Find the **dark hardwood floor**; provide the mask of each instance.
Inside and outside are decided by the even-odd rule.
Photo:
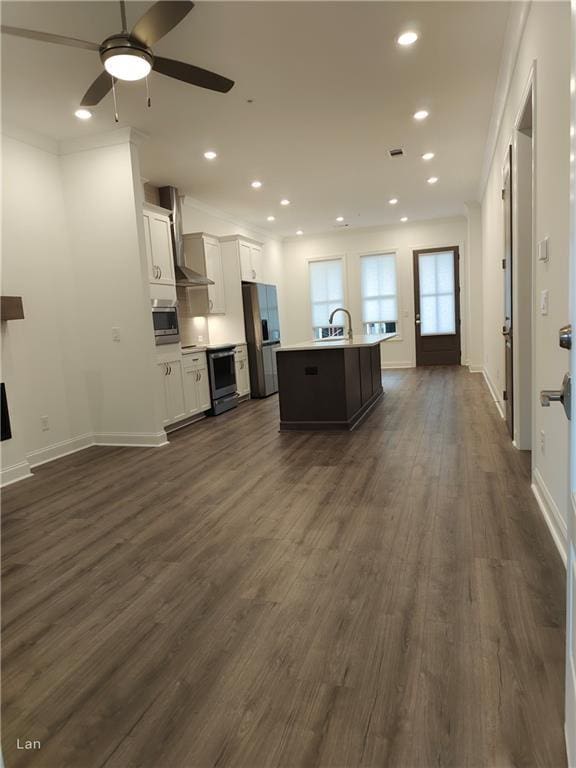
[[[385,372],[383,399],[356,432],[341,434],[278,433],[277,398],[246,403],[234,411],[173,434],[170,446],[156,450],[95,447],[37,469],[34,478],[4,489],[3,498],[3,745],[7,768],[257,768],[289,766],[424,768],[439,767],[565,766],[563,710],[565,573],[529,487],[529,458],[513,449],[480,375],[456,367]],[[17,750],[17,740],[40,740],[39,751]]]

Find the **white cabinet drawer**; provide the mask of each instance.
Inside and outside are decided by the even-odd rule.
[[[188,369],[207,368],[207,363],[206,354],[203,352],[196,353],[188,353],[182,355],[182,362],[183,368]]]

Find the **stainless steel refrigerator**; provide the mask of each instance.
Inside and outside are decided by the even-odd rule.
[[[257,283],[243,282],[242,287],[244,314],[251,388],[251,397],[266,397],[278,391],[278,382],[276,362],[276,352],[281,340],[276,286]]]

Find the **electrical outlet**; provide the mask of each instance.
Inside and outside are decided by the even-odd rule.
[[[119,343],[121,339],[120,334],[120,328],[118,327],[113,327],[112,330],[112,338],[113,342],[118,343]]]
[[[549,307],[549,292],[547,288],[541,292],[540,305],[540,311],[542,316],[548,315]]]
[[[204,336],[202,335],[198,335],[197,339],[199,342],[203,342],[204,340]]]
[[[545,431],[541,429],[540,434],[540,449],[542,454],[546,453],[545,452]]]
[[[40,418],[40,422],[42,431],[49,431],[49,428],[50,429],[48,416],[41,416]]]

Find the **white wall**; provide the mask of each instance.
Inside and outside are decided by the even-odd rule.
[[[66,214],[59,159],[55,154],[5,136],[2,141],[3,167],[2,223],[2,294],[23,296],[25,319],[4,324],[3,335],[4,371],[12,420],[14,439],[3,444],[3,470],[7,471],[16,458],[9,455],[18,442],[21,447],[16,452],[27,454],[30,463],[34,464],[90,442],[91,426],[83,374],[78,362],[81,356],[81,340],[78,325],[79,305],[67,231]],[[41,417],[48,417],[49,429],[44,432],[41,427]]]
[[[158,445],[166,442],[162,424],[160,393],[154,375],[155,351],[145,253],[142,211],[143,197],[136,148],[119,133],[118,142],[66,154],[61,159],[68,227],[80,307],[78,315],[82,326],[82,364],[95,440],[100,443]],[[114,329],[118,329],[119,338],[114,340]]]
[[[355,333],[361,333],[361,311],[359,255],[372,252],[397,252],[399,304],[399,338],[382,344],[382,364],[386,367],[415,365],[413,262],[413,249],[459,245],[461,260],[460,271],[462,311],[462,362],[467,363],[467,252],[466,245],[467,227],[466,218],[452,218],[420,222],[410,222],[389,227],[345,230],[309,237],[299,237],[284,241],[283,249],[284,271],[284,299],[289,311],[282,338],[288,343],[296,343],[308,340],[312,335],[308,271],[308,260],[319,257],[344,256],[346,261],[347,287],[346,305],[351,310]]]
[[[2,294],[23,296],[25,319],[2,324],[2,379],[6,384],[14,438],[2,444],[2,484],[27,475],[32,466],[95,443],[161,445],[166,439],[162,428],[161,397],[154,375],[155,354],[143,240],[142,205],[137,152],[126,129],[100,139],[92,137],[87,147],[74,142],[61,147],[42,137],[2,137]],[[120,328],[120,343],[112,340],[112,327]],[[47,418],[49,429],[43,429],[42,419]]]
[[[502,171],[507,147],[513,139],[515,122],[521,108],[532,65],[535,61],[535,207],[534,226],[536,242],[550,236],[550,263],[534,263],[534,364],[535,378],[532,395],[534,431],[532,460],[534,482],[549,523],[559,535],[565,537],[568,478],[568,424],[561,407],[540,408],[538,401],[539,390],[546,388],[558,389],[569,364],[568,353],[558,347],[558,330],[568,319],[569,191],[569,84],[570,62],[570,4],[551,2],[531,5],[508,95],[482,203],[483,241],[484,368],[496,398],[500,400],[505,386],[504,349],[501,328],[503,320],[503,209],[501,197]],[[541,316],[539,309],[540,293],[548,288],[550,298],[549,315]],[[545,450],[540,449],[540,432],[544,432]]]
[[[262,263],[263,277],[262,282],[273,284],[278,287],[281,328],[282,334],[288,321],[285,311],[285,304],[283,292],[283,275],[282,244],[265,231],[252,228],[247,224],[234,219],[225,213],[206,206],[186,196],[182,202],[183,233],[204,232],[220,237],[237,234],[257,240],[263,244],[263,258]],[[226,314],[210,316],[208,320],[208,334],[210,343],[217,344],[231,343],[235,344],[245,341],[245,336],[239,267],[237,272],[233,264],[234,274],[225,274],[226,302]],[[181,324],[184,338],[198,340],[198,330],[203,334],[203,327],[200,320],[184,318]],[[225,260],[224,269],[230,269],[230,263]]]

